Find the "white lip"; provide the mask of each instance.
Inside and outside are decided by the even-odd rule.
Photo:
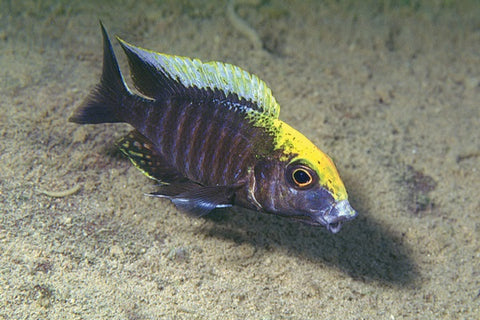
[[[326,228],[333,233],[337,233],[341,228],[342,222],[350,220],[356,217],[358,214],[351,206],[347,200],[343,200],[334,204],[334,205],[331,209],[323,218],[324,219]]]

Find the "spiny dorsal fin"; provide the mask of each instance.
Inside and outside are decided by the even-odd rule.
[[[194,87],[206,90],[221,90],[227,98],[231,94],[236,94],[239,98],[251,102],[244,105],[238,105],[239,111],[260,113],[275,118],[279,117],[280,107],[265,82],[253,75],[234,65],[214,61],[205,63],[197,59],[164,54],[136,47],[127,43],[121,39],[117,38],[128,57],[134,83],[138,90],[149,97],[154,98],[163,97],[165,91],[169,94],[179,93],[178,85],[188,88]]]

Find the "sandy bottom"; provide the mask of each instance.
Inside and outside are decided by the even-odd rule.
[[[263,49],[232,25],[222,1],[123,1],[100,4],[84,1],[0,1],[0,319],[411,319],[475,319],[480,315],[480,12],[478,1],[382,1],[364,1],[361,8],[352,1],[237,1],[236,12],[259,34]],[[137,45],[164,52],[236,64],[266,80],[282,106],[281,119],[296,127],[334,158],[359,216],[338,234],[238,208],[219,211],[201,220],[178,212],[168,201],[143,196],[156,187],[119,154],[113,143],[131,129],[126,125],[80,126],[66,122],[70,114],[97,82],[101,71],[102,53],[99,17],[110,31]],[[78,192],[62,197],[47,196],[43,191],[63,191],[78,187]],[[125,58],[116,47],[124,73],[128,75]]]

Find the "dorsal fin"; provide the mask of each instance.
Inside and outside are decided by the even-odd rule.
[[[265,82],[253,75],[234,65],[214,61],[205,63],[197,59],[164,54],[140,48],[129,44],[117,37],[128,58],[134,84],[141,93],[154,99],[163,98],[169,95],[182,94],[186,88],[197,88],[201,90],[221,90],[226,98],[233,93],[238,96],[239,100],[243,99],[250,102],[244,105],[238,105],[239,111],[260,113],[274,118],[278,118],[280,110],[279,106]]]

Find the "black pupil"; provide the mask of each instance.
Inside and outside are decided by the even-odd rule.
[[[298,184],[304,184],[310,182],[310,176],[306,171],[302,170],[296,170],[293,175],[293,176],[295,180]]]

